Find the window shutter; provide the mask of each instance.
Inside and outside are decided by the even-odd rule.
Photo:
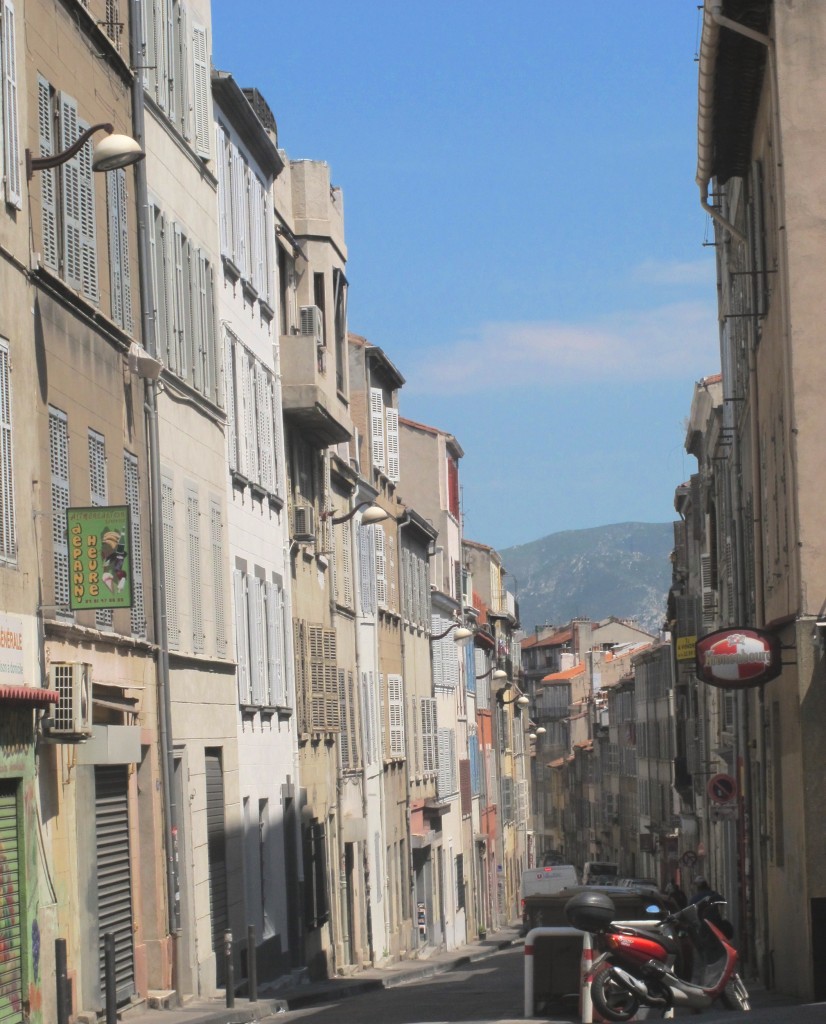
[[[103,436],[92,430],[88,431],[88,444],[90,483],[90,497],[92,506],[106,506],[108,503],[105,443]],[[98,626],[104,628],[111,628],[113,619],[111,610],[102,609],[96,611],[95,619]]]
[[[227,645],[227,634],[225,616],[225,603],[224,582],[225,576],[223,530],[223,513],[221,503],[213,499],[210,503],[210,529],[211,539],[213,600],[215,621],[214,626],[215,652],[218,657],[225,657]]]
[[[284,652],[283,635],[284,631],[283,614],[283,592],[281,587],[267,580],[265,590],[266,604],[268,675],[271,702],[283,707],[287,705],[284,665]]]
[[[190,249],[192,279],[191,284],[192,299],[191,304],[191,316],[192,328],[191,335],[193,378],[194,387],[204,395],[209,396],[210,392],[209,370],[208,365],[209,341],[207,333],[207,305],[206,262],[200,250]]]
[[[66,414],[50,407],[49,414],[52,522],[52,534],[54,558],[55,595],[54,601],[59,611],[69,612],[69,570],[66,511],[69,506],[69,465],[68,424]]]
[[[383,393],[381,389],[370,387],[371,416],[371,434],[372,460],[375,467],[383,471],[385,467],[384,419]]]
[[[92,143],[90,139],[84,145],[77,156],[79,171],[80,195],[80,239],[81,287],[86,298],[95,303],[99,302],[99,290],[97,260],[95,193],[92,165]],[[78,136],[90,127],[87,123],[78,120],[77,129]]]
[[[198,494],[193,490],[187,490],[187,517],[190,591],[193,649],[194,653],[203,653],[205,636],[203,628],[201,559],[200,542],[200,504]]]
[[[15,9],[12,0],[3,0],[2,14],[3,18],[2,58],[3,88],[3,133],[5,164],[5,201],[18,209],[22,209],[22,197],[16,67],[16,38]]]
[[[188,331],[188,324],[190,304],[190,298],[187,250],[189,244],[176,223],[173,230],[174,260],[174,335],[175,363],[178,375],[185,380],[189,378],[190,364],[187,358],[186,338]]]
[[[352,768],[352,746],[347,703],[347,694],[345,680],[345,673],[344,669],[339,669],[338,673],[342,728],[339,738],[339,748],[340,766],[345,770]]]
[[[81,175],[79,155],[76,155],[61,166],[62,184],[61,194],[63,222],[63,276],[67,284],[79,291],[82,289],[83,270],[82,266],[81,223]],[[74,144],[78,136],[78,121],[76,103],[70,97],[60,94],[60,150],[67,149]]]
[[[237,673],[239,701],[242,705],[251,703],[249,669],[249,639],[247,601],[245,584],[246,580],[245,574],[236,569],[233,573],[233,588],[235,619],[236,651]]]
[[[0,559],[16,560],[16,512],[15,507],[11,383],[11,373],[8,342],[4,338],[0,342]]]
[[[231,256],[229,244],[231,220],[231,214],[228,208],[230,189],[230,183],[227,163],[228,141],[227,136],[221,124],[216,124],[216,157],[218,184],[219,210],[220,251],[222,256]]]
[[[119,221],[120,211],[118,199],[118,176],[123,170],[106,173],[109,253],[111,315],[114,322],[123,327],[124,308],[123,295],[123,269],[121,263],[121,246]]]
[[[209,136],[211,120],[209,110],[210,91],[209,58],[206,29],[201,25],[193,24],[193,61],[195,136],[195,149],[198,155],[207,159],[210,155]]]
[[[392,757],[404,757],[405,753],[404,730],[404,701],[403,680],[402,675],[388,674],[388,704],[390,735],[390,753]]]
[[[400,478],[400,451],[399,428],[399,414],[397,409],[388,407],[386,411],[387,439],[387,470],[389,479],[397,483]]]
[[[162,523],[165,597],[167,624],[168,643],[171,649],[178,649],[180,642],[175,555],[174,493],[172,481],[169,477],[162,479]]]
[[[58,274],[59,269],[58,221],[56,191],[56,170],[45,170],[40,172],[41,190],[41,200],[42,258],[44,266]],[[38,78],[38,119],[40,156],[52,156],[55,149],[54,143],[51,92],[49,84],[42,78]]]
[[[260,470],[260,484],[268,491],[273,491],[273,447],[272,388],[269,374],[261,363],[256,362],[255,373],[257,429]]]
[[[225,329],[225,378],[224,391],[225,399],[228,458],[230,471],[238,470],[238,426],[236,416],[235,383],[235,354],[236,346],[233,337],[229,331]]]
[[[323,638],[324,648],[324,680],[326,729],[331,730],[339,730],[341,725],[340,712],[340,701],[337,668],[337,635],[335,630],[324,630]]]
[[[386,546],[384,528],[378,525],[374,525],[375,561],[376,597],[378,607],[386,607],[388,598],[386,571]]]
[[[352,608],[353,602],[352,571],[352,563],[351,548],[352,544],[351,531],[351,524],[349,521],[342,524],[341,540],[342,550],[343,602],[347,608]]]
[[[437,792],[440,799],[450,795],[452,791],[450,785],[451,766],[450,761],[450,742],[451,730],[441,727],[438,731],[438,767]]]
[[[184,138],[190,140],[192,136],[191,121],[191,106],[189,96],[189,76],[190,70],[188,36],[187,11],[184,3],[179,3],[177,12],[176,25],[177,42],[174,55],[176,62],[176,68],[173,74],[173,87],[175,94],[178,126]]]
[[[459,780],[461,811],[462,815],[466,816],[471,814],[472,806],[471,783],[471,768],[470,759],[459,759]]]
[[[312,731],[316,732],[324,730],[325,718],[324,671],[324,660],[323,627],[319,625],[308,626],[310,681],[310,726]]]
[[[249,627],[250,671],[252,702],[257,705],[267,704],[268,700],[265,670],[264,629],[264,612],[261,580],[253,575],[248,575],[247,582],[248,615]]]
[[[375,599],[376,581],[376,563],[374,531],[375,527],[359,525],[359,559],[360,581],[360,601],[362,614],[368,615],[374,613],[376,609]]]
[[[142,548],[141,513],[138,458],[129,452],[124,452],[124,483],[125,499],[130,511],[130,539],[131,545],[129,561],[131,567],[133,604],[131,610],[131,632],[134,637],[146,637],[146,627],[142,570]]]

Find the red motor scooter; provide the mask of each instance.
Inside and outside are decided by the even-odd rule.
[[[702,915],[712,903],[707,897],[645,927],[612,921],[616,911],[609,896],[597,892],[579,894],[566,903],[566,914],[573,927],[593,933],[595,948],[599,953],[592,966],[591,996],[594,1008],[607,1021],[628,1022],[642,1005],[661,1009],[688,1008],[697,1011],[708,1008],[717,998],[726,1009],[746,1011],[751,1009],[748,993],[736,970],[738,955],[736,949],[717,926]],[[691,981],[679,976],[685,938],[691,942]]]

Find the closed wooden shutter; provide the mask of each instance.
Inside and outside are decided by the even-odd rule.
[[[224,792],[223,775],[220,749],[206,749],[205,757],[206,812],[207,842],[209,881],[208,885],[211,920],[212,948],[216,954],[218,981],[219,985],[224,983],[224,932],[229,929]]]
[[[3,88],[3,134],[5,162],[5,201],[19,210],[22,206],[22,198],[16,68],[16,41],[15,9],[12,0],[3,0],[2,15],[3,19],[2,58]]]
[[[139,470],[137,456],[125,451],[124,458],[125,496],[130,512],[131,547],[129,559],[132,575],[133,604],[131,610],[131,631],[133,636],[142,637],[146,636],[146,626],[142,569],[142,553],[141,510],[139,484]]]
[[[461,803],[461,811],[462,815],[470,815],[472,806],[471,789],[471,767],[469,759],[459,759],[459,766],[460,793]]]
[[[187,518],[190,594],[193,652],[203,653],[205,636],[203,626],[202,601],[203,597],[202,590],[201,556],[200,543],[200,507],[198,494],[193,490],[187,490]]]
[[[390,754],[394,757],[404,757],[405,753],[404,718],[404,695],[403,680],[402,675],[388,674],[388,702],[390,741]]]
[[[195,149],[199,156],[209,158],[210,154],[209,135],[211,122],[210,111],[210,101],[209,54],[206,28],[194,23],[193,30],[194,111],[195,125]]]
[[[56,273],[59,271],[59,258],[56,171],[47,169],[40,172],[41,198],[42,261],[44,266]],[[52,98],[50,85],[44,78],[38,78],[38,124],[40,156],[51,156],[55,152]]]
[[[279,584],[267,581],[266,586],[267,658],[268,662],[267,667],[270,695],[270,700],[275,704],[282,707],[287,706],[286,677],[284,661],[284,623],[283,590]]]
[[[130,852],[129,847],[128,776],[126,766],[95,766],[95,835],[97,874],[97,907],[99,926],[99,973],[101,992],[105,992],[105,951],[104,938],[107,933],[113,934],[115,946],[115,979],[118,1005],[127,1002],[135,992]]]
[[[224,584],[226,568],[224,562],[223,512],[221,503],[215,499],[210,499],[210,527],[214,621],[214,634],[215,652],[218,657],[225,658],[227,645],[227,635],[225,605],[225,591]]]
[[[233,570],[233,591],[234,599],[237,673],[237,679],[240,703],[249,704],[251,699],[250,688],[249,663],[249,641],[245,574],[238,570]]]
[[[178,612],[176,570],[175,550],[174,493],[172,480],[165,477],[162,481],[162,524],[165,600],[167,623],[167,638],[170,648],[177,649],[180,643],[180,632]]]
[[[236,408],[235,367],[235,341],[229,330],[225,328],[225,368],[224,391],[224,405],[226,412],[226,421],[227,443],[229,468],[232,473],[238,469],[238,428]]]
[[[11,384],[10,360],[8,342],[0,338],[0,558],[10,561],[16,560],[16,524],[13,446]]]
[[[126,174],[124,169],[117,169],[106,174],[109,252],[110,270],[111,312],[112,320],[130,334],[133,327],[128,234]]]
[[[383,471],[385,466],[384,416],[383,391],[379,388],[370,388],[371,436],[372,462],[375,467]]]
[[[0,1024],[24,1024],[23,998],[22,944],[21,913],[22,908],[21,845],[18,825],[17,784],[0,780],[0,890],[3,900],[3,907],[0,916],[0,1018]]]
[[[387,471],[389,479],[394,482],[398,482],[400,478],[400,450],[399,427],[399,415],[398,410],[388,407],[386,411],[387,441]]]
[[[250,670],[252,702],[258,706],[270,704],[269,689],[266,668],[266,661],[263,583],[259,578],[248,574],[247,581],[248,614],[250,649]]]
[[[81,289],[86,298],[96,304],[99,299],[99,289],[97,259],[95,192],[94,176],[92,166],[92,141],[88,140],[77,155],[79,175],[78,180],[80,193],[80,257]],[[76,124],[77,137],[90,127],[88,123],[78,120]]]

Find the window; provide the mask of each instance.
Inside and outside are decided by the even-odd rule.
[[[459,519],[460,512],[459,493],[458,470],[458,464],[454,458],[448,457],[447,467],[448,481],[448,510],[455,519]]]
[[[303,733],[318,732],[338,732],[341,725],[341,705],[338,679],[336,633],[320,625],[296,619],[294,623],[295,642],[296,684],[299,690],[299,728]]]
[[[341,270],[333,268],[333,291],[335,343],[336,379],[337,389],[342,393],[345,389],[346,337],[347,329],[347,281]]]
[[[162,480],[162,525],[165,599],[167,624],[167,640],[170,649],[179,649],[180,639],[176,578],[175,549],[174,494],[172,479],[165,476]]]
[[[108,506],[107,470],[106,465],[105,441],[103,436],[90,428],[88,435],[89,464],[90,480],[90,497],[92,506]],[[95,617],[96,623],[100,628],[111,629],[113,622],[113,615],[111,609],[96,610]]]
[[[463,854],[459,854],[455,856],[456,879],[456,904],[457,910],[461,910],[465,908],[465,886],[463,864]]]
[[[227,638],[225,615],[225,604],[224,581],[225,574],[223,536],[223,516],[221,503],[213,498],[210,502],[210,536],[212,560],[212,577],[213,589],[215,654],[219,657],[226,656]]]
[[[329,910],[327,890],[327,861],[325,824],[314,818],[305,833],[304,848],[305,906],[305,922],[308,929],[315,929],[325,923],[329,916]]]
[[[359,535],[360,602],[362,614],[368,615],[375,613],[377,605],[376,578],[375,526],[367,525],[359,525]]]
[[[10,356],[8,342],[4,339],[0,339],[0,560],[15,561],[17,554],[13,451],[11,377]]]
[[[210,155],[209,137],[210,121],[209,47],[206,29],[195,22],[190,25],[185,5],[178,0],[142,0],[145,62],[144,86],[150,96],[186,140],[192,141],[196,154],[207,159]]]
[[[107,193],[111,303],[111,314],[113,321],[128,333],[132,332],[134,324],[132,307],[128,232],[126,174],[123,168],[106,173]]]
[[[15,9],[12,0],[2,0],[2,46],[0,46],[0,56],[2,60],[2,100],[3,122],[2,130],[3,158],[2,168],[5,184],[5,201],[19,210],[22,206],[21,168],[18,114],[16,67],[16,36]]]
[[[280,491],[277,459],[280,448],[279,426],[275,418],[276,401],[274,374],[238,341],[232,332],[225,329],[226,396],[229,469],[272,495]]]
[[[146,627],[142,570],[142,551],[141,512],[138,463],[137,457],[129,452],[124,452],[124,463],[125,498],[130,510],[131,545],[130,550],[130,563],[132,575],[132,586],[133,602],[131,610],[131,631],[133,636],[142,637],[146,636]]]
[[[438,767],[437,790],[440,799],[449,797],[457,793],[457,778],[455,732],[449,728],[438,728]]]
[[[432,698],[421,698],[421,721],[423,756],[423,769],[426,774],[434,774],[437,769],[437,736],[436,713],[436,700]]]
[[[203,626],[201,558],[200,541],[200,504],[197,492],[191,488],[187,490],[186,504],[189,564],[190,601],[191,608],[193,652],[203,654],[205,637]]]
[[[388,477],[393,483],[398,483],[400,476],[400,453],[399,430],[399,414],[397,409],[389,407],[386,410],[387,450],[387,471]]]
[[[95,196],[92,169],[92,144],[89,140],[78,153],[59,168],[40,172],[42,211],[42,258],[45,266],[62,277],[65,282],[96,304],[99,298],[96,240]],[[64,93],[57,93],[45,79],[38,78],[38,107],[40,155],[48,156],[69,148],[90,125],[79,118],[77,104],[73,98]]]
[[[159,208],[154,207],[149,222],[149,235],[157,344],[158,350],[169,370],[215,404],[220,402],[217,367],[218,363],[218,343],[215,325],[213,269],[204,252],[189,238],[180,225],[169,221]]]
[[[403,680],[401,675],[388,674],[388,683],[389,747],[391,757],[405,757],[404,693]]]
[[[50,406],[49,411],[49,431],[51,486],[52,537],[53,545],[54,595],[54,602],[59,612],[69,613],[69,569],[66,510],[69,506],[69,464],[68,423],[66,414]]]
[[[354,770],[359,768],[361,764],[359,749],[358,724],[356,718],[356,699],[353,673],[348,671],[345,678],[345,670],[339,669],[339,687],[341,706],[341,730],[339,746],[341,769],[346,770]]]
[[[371,438],[371,448],[373,465],[377,470],[385,471],[384,408],[383,393],[381,388],[370,387]]]
[[[374,524],[373,528],[374,532],[373,536],[375,548],[375,569],[376,599],[378,606],[382,608],[388,606],[386,538],[383,527]]]

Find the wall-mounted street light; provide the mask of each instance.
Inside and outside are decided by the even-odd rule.
[[[92,170],[98,172],[105,172],[131,165],[143,159],[146,155],[136,140],[128,136],[115,133],[111,123],[99,123],[82,132],[74,144],[60,153],[43,157],[34,157],[28,148],[25,152],[27,179],[31,180],[35,171],[53,169],[66,163],[78,153],[94,133],[101,130],[107,132],[107,136],[95,147],[92,160]]]
[[[497,704],[501,707],[512,704],[516,704],[518,710],[522,710],[530,704],[528,696],[522,693],[517,690],[511,699],[506,699],[505,695],[510,686],[508,685],[500,688],[496,693],[495,697]]]
[[[535,730],[536,736],[541,736],[545,735],[547,731],[545,727],[540,725]]]
[[[319,519],[330,519],[331,525],[338,525],[351,520],[360,510],[365,509],[361,519],[361,524],[366,526],[382,522],[391,517],[389,513],[371,501],[362,501],[347,513],[340,516],[334,516],[334,510],[330,510],[320,513]]]
[[[494,669],[493,666],[486,672],[476,676],[476,680],[481,680],[486,678],[492,674],[492,680],[499,682],[504,682],[507,678],[507,673],[501,669]]]
[[[430,636],[431,643],[445,638],[452,630],[456,631],[453,638],[456,643],[460,643],[473,637],[473,631],[463,626],[457,621],[450,624],[442,633]]]

